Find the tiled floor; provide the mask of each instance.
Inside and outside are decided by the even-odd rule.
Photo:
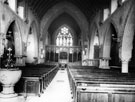
[[[36,97],[32,96],[27,98],[26,102],[73,102],[72,96],[70,88],[69,83],[67,72],[66,70],[59,70],[58,72],[50,84],[44,92],[45,93],[40,96],[42,97]]]

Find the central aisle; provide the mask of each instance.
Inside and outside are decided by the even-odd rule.
[[[64,70],[59,70],[54,78],[47,88],[44,92],[45,93],[40,96],[42,97],[28,97],[27,101],[25,102],[71,102],[73,101],[72,98],[70,87],[68,77],[67,71],[66,69]]]

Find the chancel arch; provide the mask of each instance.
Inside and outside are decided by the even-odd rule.
[[[86,35],[88,34],[88,24],[87,20],[83,14],[77,7],[72,4],[68,2],[61,2],[63,3],[59,3],[57,4],[49,10],[48,11],[44,16],[42,19],[41,26],[41,37],[42,35],[44,39],[46,33],[47,35],[48,31],[47,31],[50,25],[54,20],[56,18],[60,15],[65,12],[66,13],[70,15],[75,19],[81,30],[81,34],[85,35],[83,37],[81,36],[82,38]]]
[[[55,45],[55,39],[54,38],[56,37],[57,33],[56,33],[60,27],[64,26],[64,25],[68,27],[70,32],[72,31],[73,37],[74,37],[74,41],[73,45],[75,46],[79,45],[79,40],[81,36],[81,29],[75,19],[69,14],[65,12],[64,12],[61,14],[56,18],[54,20],[51,24],[48,29],[49,40],[51,40],[51,43],[49,43]]]
[[[49,34],[48,38],[50,41],[51,42],[49,46],[48,44],[46,47],[47,52],[46,50],[46,61],[57,62],[61,63],[63,61],[67,62],[66,63],[70,62],[81,61],[81,48],[79,44],[79,41],[81,40],[78,39],[80,35],[80,29],[76,23],[71,16],[71,19],[70,16],[68,14],[64,13],[63,14],[58,17],[60,18],[55,19],[53,23],[50,26],[48,30],[48,34]],[[65,16],[66,14],[66,18]]]

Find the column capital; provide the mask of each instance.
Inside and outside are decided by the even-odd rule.
[[[131,58],[125,58],[127,59],[123,58],[121,59],[122,63],[126,62],[125,63],[129,62]]]
[[[131,59],[123,59],[122,62],[122,73],[128,73],[128,64],[130,60]]]
[[[99,68],[104,69],[110,69],[109,64],[109,60],[111,59],[102,58],[101,60],[100,58]]]

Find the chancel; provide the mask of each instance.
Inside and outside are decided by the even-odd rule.
[[[0,0],[0,102],[135,102],[135,0]]]

